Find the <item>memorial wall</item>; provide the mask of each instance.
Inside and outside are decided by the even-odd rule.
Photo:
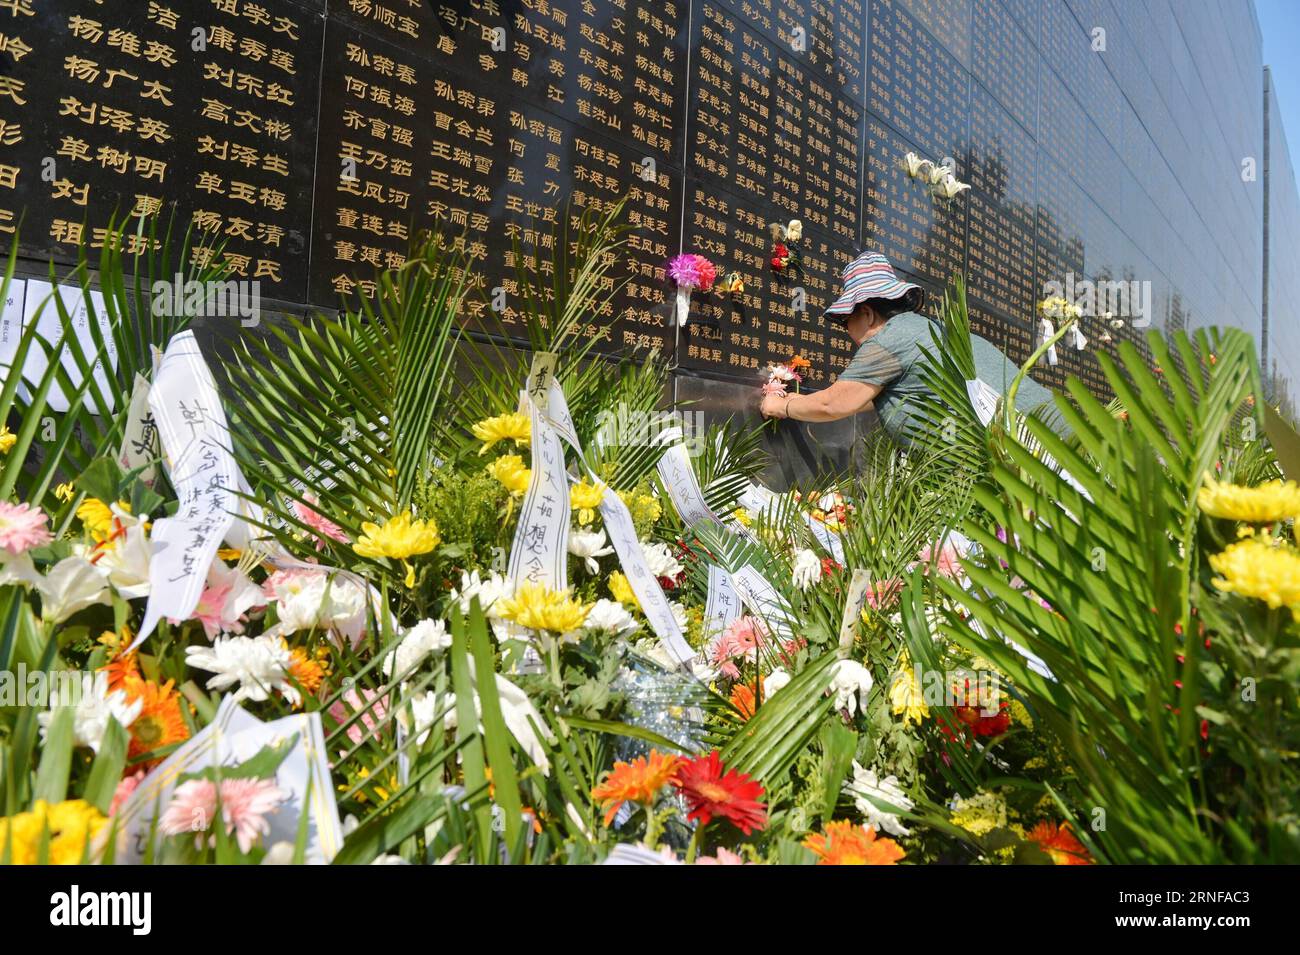
[[[138,216],[176,201],[197,226],[225,239],[236,277],[260,280],[263,299],[325,308],[372,289],[376,269],[401,263],[416,230],[441,229],[466,247],[485,292],[502,286],[514,303],[514,247],[544,270],[553,226],[565,206],[606,208],[626,193],[633,233],[609,282],[628,282],[588,327],[607,353],[657,345],[689,376],[755,384],[765,363],[799,354],[812,361],[811,386],[827,385],[850,358],[851,342],[820,316],[849,257],[871,247],[937,294],[957,272],[966,275],[973,326],[1022,361],[1036,342],[1035,306],[1047,281],[1124,280],[1141,284],[1122,327],[1090,321],[1085,351],[1067,347],[1038,376],[1058,386],[1071,373],[1101,389],[1095,351],[1141,335],[1132,328],[1235,324],[1257,334],[1261,315],[1263,184],[1245,170],[1262,149],[1260,41],[1247,0],[355,0],[3,0],[0,4],[0,230],[20,232],[25,257],[71,261],[79,241],[98,242],[111,215]],[[700,253],[743,279],[744,293],[697,295],[688,326],[674,328],[665,261],[682,250]],[[901,170],[906,153],[953,161],[970,190],[944,202]],[[801,269],[778,276],[769,266],[772,223],[802,221]],[[487,296],[466,307],[471,328]]]

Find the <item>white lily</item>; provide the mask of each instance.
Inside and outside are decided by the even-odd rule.
[[[36,582],[36,587],[42,598],[42,620],[47,623],[59,623],[85,607],[109,602],[109,592],[106,573],[83,556],[73,555],[61,560]]]

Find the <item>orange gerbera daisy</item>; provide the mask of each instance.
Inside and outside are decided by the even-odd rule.
[[[892,865],[905,856],[904,850],[892,839],[877,837],[875,829],[858,825],[846,820],[840,820],[827,823],[824,835],[811,835],[802,844],[819,857],[818,865]]]
[[[743,719],[747,721],[754,716],[756,709],[755,693],[752,687],[744,683],[738,683],[733,687],[730,697],[730,702],[740,713]]]
[[[122,687],[130,700],[143,700],[142,710],[129,728],[131,739],[127,757],[132,759],[170,745],[185,741],[191,734],[182,714],[180,697],[171,679],[162,685],[142,679],[138,675],[127,678]]]
[[[602,803],[606,809],[605,824],[609,825],[624,802],[634,802],[649,807],[660,790],[671,781],[682,761],[681,757],[666,755],[652,749],[647,757],[638,757],[630,763],[619,761],[604,781],[592,790],[592,797]]]
[[[98,669],[106,674],[109,692],[125,688],[127,682],[132,679],[141,680],[137,664],[136,654],[132,652],[115,656]]]
[[[801,355],[793,354],[787,366],[793,371],[797,372],[811,368],[811,362]]]
[[[1093,864],[1090,854],[1073,833],[1068,822],[1059,825],[1050,821],[1041,821],[1027,833],[1028,840],[1035,843],[1052,858],[1054,865],[1089,865]]]
[[[299,684],[305,694],[313,694],[319,689],[326,673],[326,668],[319,660],[309,656],[305,649],[298,647],[291,650],[292,661],[289,668],[289,676]]]

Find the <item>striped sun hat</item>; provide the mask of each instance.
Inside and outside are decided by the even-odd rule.
[[[919,308],[924,300],[924,290],[917,285],[900,281],[889,261],[881,253],[868,251],[862,253],[845,267],[842,274],[843,287],[840,296],[825,310],[824,315],[844,317],[851,314],[857,305],[864,301],[875,298],[896,299],[914,292],[918,300],[914,308]]]

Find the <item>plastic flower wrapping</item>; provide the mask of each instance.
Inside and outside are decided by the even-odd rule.
[[[491,362],[475,337],[454,335],[467,262],[430,243],[384,275],[374,308],[294,318],[276,350],[254,347],[229,362],[202,349],[183,314],[156,321],[140,350],[120,273],[98,284],[120,300],[102,324],[119,348],[104,370],[105,414],[49,407],[47,390],[0,398],[0,611],[15,639],[0,639],[0,733],[6,768],[0,795],[0,863],[80,864],[1020,864],[1297,862],[1295,648],[1300,642],[1300,492],[1268,442],[1249,337],[1233,330],[1151,337],[1160,376],[1127,350],[1107,367],[1116,406],[1076,406],[1071,444],[1034,445],[1037,429],[975,424],[918,434],[906,449],[873,433],[848,468],[784,485],[757,429],[731,422],[688,437],[662,399],[669,369],[654,355],[627,369],[588,360],[590,342],[524,315],[531,353]],[[708,290],[718,276],[709,260],[687,253],[668,264],[679,291]],[[766,368],[764,391],[783,393],[809,383],[809,360],[792,354]],[[596,282],[565,290],[564,314],[601,314],[607,292]],[[31,422],[48,417],[82,439],[42,445]],[[942,318],[948,337],[970,333],[961,296]],[[943,395],[967,394],[956,364],[936,368]],[[582,247],[595,263],[617,248],[617,235],[597,235]],[[202,281],[224,278],[209,256],[187,253],[172,260],[205,262]],[[31,352],[38,326],[27,325],[17,356]],[[780,228],[787,251],[801,236],[794,221]]]

